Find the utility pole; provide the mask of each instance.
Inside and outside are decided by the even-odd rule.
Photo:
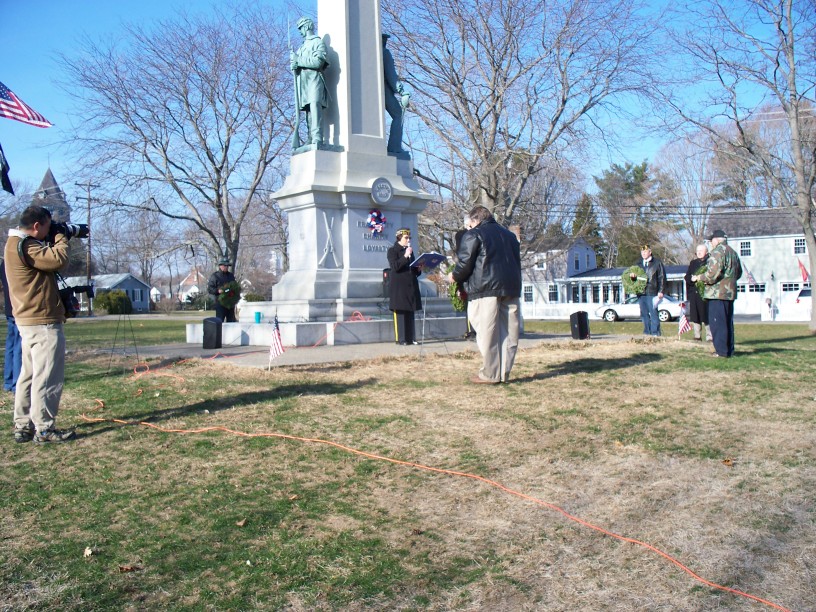
[[[87,219],[86,223],[90,230],[91,224],[91,204],[92,200],[91,193],[91,188],[97,188],[100,186],[89,182],[88,182],[84,184],[80,183],[76,183],[74,184],[80,187],[86,187],[87,196],[76,196],[76,200],[86,200],[87,206]],[[86,267],[87,285],[91,286],[91,234],[89,233],[87,240]],[[92,300],[89,295],[88,300],[88,306],[87,315],[92,317]]]

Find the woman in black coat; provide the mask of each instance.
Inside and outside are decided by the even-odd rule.
[[[707,304],[699,294],[696,287],[696,283],[691,280],[691,277],[696,274],[698,269],[707,262],[709,257],[707,247],[703,244],[696,246],[696,257],[691,260],[684,278],[686,283],[686,294],[688,298],[689,309],[688,314],[688,320],[693,324],[694,336],[694,340],[701,341],[702,337],[702,327],[705,327],[707,340],[712,340],[708,323],[708,315]]]
[[[387,254],[390,270],[390,283],[389,308],[396,314],[397,328],[397,335],[399,344],[418,344],[415,340],[415,328],[414,313],[421,308],[421,297],[417,278],[422,272],[421,268],[411,267],[411,263],[416,259],[410,244],[410,229],[402,228],[396,231],[396,243],[388,250]]]

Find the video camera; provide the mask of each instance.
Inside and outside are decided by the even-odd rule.
[[[53,222],[52,220],[48,237],[52,243],[53,242],[57,234],[64,234],[68,240],[75,236],[79,238],[87,238],[90,233],[89,226],[86,224],[77,224],[61,222]]]
[[[95,298],[94,284],[79,286],[69,286],[59,289],[59,294],[65,310],[65,314],[67,318],[74,318],[80,311],[80,304],[75,295],[84,293],[91,299]]]

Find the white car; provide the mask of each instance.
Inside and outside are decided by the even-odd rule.
[[[625,319],[640,319],[640,309],[637,296],[631,296],[621,303],[616,303],[604,304],[595,310],[595,315],[599,318],[609,322]],[[659,320],[664,323],[681,317],[681,307],[683,303],[676,300],[668,296],[664,296],[657,306]]]

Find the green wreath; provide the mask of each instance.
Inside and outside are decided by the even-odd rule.
[[[645,271],[640,266],[634,265],[624,271],[621,277],[624,289],[626,295],[633,294],[638,295],[643,293],[646,287],[646,282]]]
[[[702,264],[693,275],[698,277],[698,281],[695,281],[695,287],[699,296],[705,300],[704,293],[706,285],[703,280],[699,278],[701,276],[707,271],[707,264]]]
[[[218,303],[225,308],[230,309],[234,308],[240,299],[241,293],[241,285],[236,281],[232,281],[220,287],[222,291],[218,296]]]
[[[458,283],[454,281],[448,285],[448,296],[455,311],[462,312],[466,310],[467,305],[466,300],[467,296],[463,289],[461,289]]]

